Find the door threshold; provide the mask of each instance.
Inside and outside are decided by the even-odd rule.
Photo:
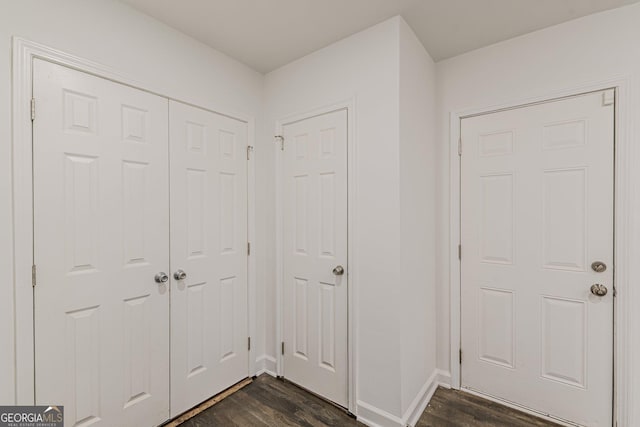
[[[557,424],[566,427],[583,427],[582,425],[534,410],[511,401],[505,400],[467,387],[461,386],[460,391],[485,399],[534,416]]]
[[[221,401],[231,395],[253,382],[253,378],[249,377],[239,382],[191,409],[172,419],[163,424],[162,427],[176,427],[203,412]]]

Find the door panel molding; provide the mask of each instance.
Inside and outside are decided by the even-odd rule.
[[[614,128],[615,135],[614,180],[614,253],[616,298],[614,304],[614,394],[613,401],[614,421],[620,427],[630,427],[634,425],[632,402],[637,392],[634,388],[634,379],[630,377],[633,357],[632,351],[634,343],[631,326],[640,322],[640,315],[631,310],[634,300],[640,300],[640,294],[634,293],[629,284],[638,279],[631,267],[634,256],[632,252],[632,221],[638,209],[633,203],[633,181],[638,182],[632,166],[639,161],[640,152],[633,149],[632,143],[636,132],[629,113],[640,109],[640,100],[630,97],[630,87],[640,87],[640,77],[614,76],[612,77],[554,91],[464,109],[453,109],[449,111],[449,135],[448,139],[449,171],[449,207],[448,266],[450,298],[449,304],[450,386],[460,390],[461,382],[459,353],[461,338],[461,265],[458,254],[458,247],[460,240],[460,199],[461,191],[459,146],[461,123],[463,118],[527,106],[609,89],[616,90]]]
[[[32,276],[33,254],[33,204],[32,131],[31,112],[33,62],[35,58],[57,64],[172,100],[219,114],[247,123],[248,145],[255,146],[255,118],[251,115],[236,111],[225,105],[212,103],[202,106],[189,99],[189,94],[166,94],[162,89],[137,80],[105,65],[32,41],[14,36],[12,40],[12,120],[13,210],[13,271],[9,279],[13,284],[14,298],[13,317],[15,322],[11,329],[15,332],[10,341],[15,343],[14,360],[14,375],[10,380],[15,390],[15,405],[33,405],[35,396],[33,299]],[[250,335],[255,336],[257,329],[255,316],[256,296],[256,258],[252,253],[248,261],[248,318]],[[248,241],[255,242],[255,156],[251,156],[247,166],[248,188]],[[255,374],[255,345],[249,353],[248,374]]]
[[[282,135],[284,126],[315,117],[341,110],[347,110],[347,231],[349,273],[347,277],[348,295],[348,332],[348,380],[348,409],[351,413],[356,414],[357,392],[356,388],[358,372],[356,364],[357,356],[357,333],[358,329],[357,320],[358,304],[356,299],[358,282],[358,269],[356,239],[356,225],[354,219],[356,218],[357,182],[356,158],[357,154],[356,116],[357,98],[355,97],[324,106],[311,108],[287,115],[276,121],[274,135]],[[283,189],[284,157],[278,140],[274,139],[273,147],[276,169],[276,330],[274,347],[276,351],[276,375],[283,376],[283,357],[280,350],[284,334],[284,301],[283,282],[284,278],[283,207],[284,198]]]

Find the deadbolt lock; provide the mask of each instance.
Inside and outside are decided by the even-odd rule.
[[[592,270],[596,272],[600,273],[604,272],[607,268],[606,264],[600,261],[596,261],[591,264],[591,266]]]

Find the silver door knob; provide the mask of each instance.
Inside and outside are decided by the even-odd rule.
[[[607,267],[605,263],[600,261],[596,261],[591,264],[591,266],[592,270],[598,273],[602,273],[602,272],[606,271]]]
[[[333,274],[337,276],[340,276],[344,274],[344,269],[340,264],[333,269]]]
[[[602,297],[606,295],[608,291],[607,287],[605,285],[599,284],[593,284],[590,289],[591,293],[597,296]]]
[[[162,272],[160,272],[155,275],[155,281],[160,284],[166,283],[169,279],[169,277],[166,273]]]
[[[175,280],[184,280],[187,276],[186,272],[184,270],[180,269],[176,270],[178,271],[175,271],[173,276]]]

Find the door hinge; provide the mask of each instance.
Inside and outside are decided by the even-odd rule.
[[[458,258],[461,262],[461,244],[459,244],[458,247]]]
[[[35,119],[35,98],[32,98],[30,102],[30,109],[31,117],[31,121],[34,121]]]
[[[250,242],[247,242],[247,255],[250,256],[251,252],[251,247]]]
[[[460,348],[459,353],[459,363],[462,364],[462,351]]]
[[[254,147],[250,145],[248,145],[247,148],[247,160],[250,160],[250,153],[253,151]]]
[[[284,137],[280,135],[276,135],[275,137],[276,141],[279,141],[281,145],[281,151],[285,150],[284,149]]]
[[[36,264],[32,265],[32,287],[35,287],[36,285]]]
[[[462,141],[461,136],[458,141],[458,155],[461,156],[462,152]]]
[[[251,337],[248,337],[248,351],[252,350],[251,349]]]
[[[285,353],[285,345],[284,341],[282,342],[281,343],[281,354],[284,355]]]

